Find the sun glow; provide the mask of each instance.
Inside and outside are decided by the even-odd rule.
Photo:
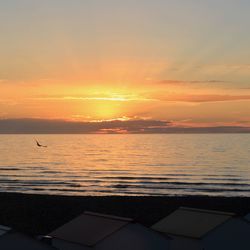
[[[92,120],[110,120],[118,118],[116,117],[121,117],[126,116],[129,111],[129,106],[133,103],[137,103],[143,101],[145,101],[142,95],[140,95],[138,91],[134,90],[129,91],[124,89],[110,88],[106,89],[98,88],[92,88],[85,91],[83,90],[81,95],[75,96],[68,96],[64,99],[75,101],[82,104],[84,108],[88,107],[87,111]],[[83,110],[86,112],[86,109]]]
[[[116,103],[108,101],[98,101],[96,102],[95,102],[92,109],[92,113],[93,117],[104,120],[113,118],[119,115],[119,105]]]

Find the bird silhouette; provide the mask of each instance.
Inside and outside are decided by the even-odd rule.
[[[37,140],[35,140],[38,147],[48,147],[45,145],[40,144]]]

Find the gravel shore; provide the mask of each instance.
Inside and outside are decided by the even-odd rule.
[[[198,208],[209,209],[232,212],[238,215],[243,215],[250,212],[250,197],[219,197],[197,196],[191,196],[185,197],[181,196],[149,197],[110,196],[65,196],[43,195],[32,194],[10,193],[0,193],[0,224],[12,227],[17,230],[33,235],[46,234],[85,211],[91,211],[133,218],[144,225],[149,226],[170,213],[180,206],[185,206]]]

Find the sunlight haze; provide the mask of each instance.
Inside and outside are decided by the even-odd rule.
[[[145,0],[129,1],[111,0],[102,1],[92,0],[82,1],[78,0],[70,1],[63,0],[45,1],[23,0],[25,1],[9,0],[0,3],[0,25],[1,39],[0,56],[0,119],[20,118],[59,119],[73,121],[138,120],[156,120],[169,121],[178,126],[250,126],[250,55],[249,44],[250,2],[245,0],[236,1],[228,0],[197,1],[193,0],[183,1]]]

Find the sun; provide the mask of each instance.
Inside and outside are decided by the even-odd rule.
[[[119,116],[119,105],[117,102],[113,101],[97,101],[93,106],[92,113],[95,118],[102,120],[114,119],[115,117]]]
[[[74,113],[85,119],[93,121],[99,121],[119,119],[122,117],[130,117],[134,112],[133,108],[138,105],[140,105],[145,102],[145,97],[136,90],[132,89],[128,90],[129,89],[109,88],[94,87],[87,89],[83,88],[79,90],[79,93],[76,98],[74,97],[76,94],[73,95],[66,100],[70,101],[74,101],[76,105],[74,111]]]

